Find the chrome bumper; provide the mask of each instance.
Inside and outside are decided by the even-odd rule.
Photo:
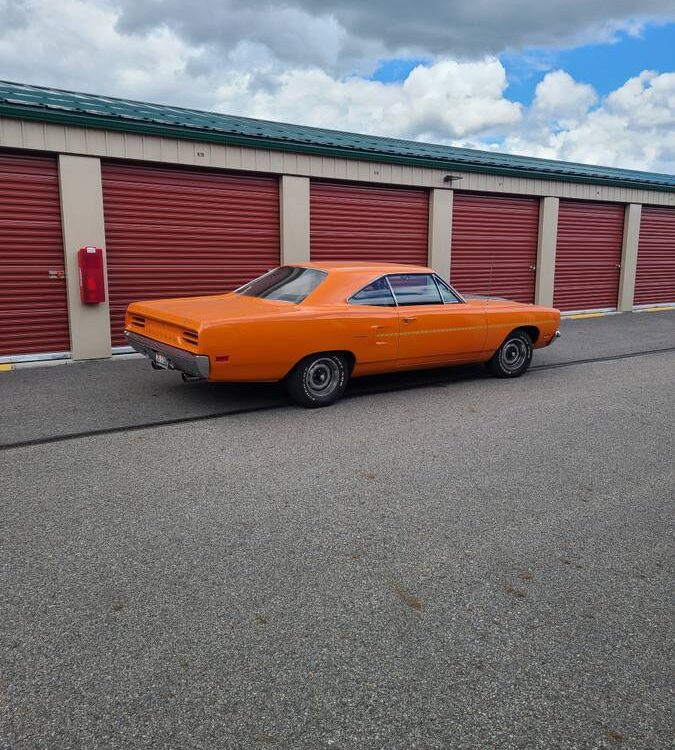
[[[156,360],[155,354],[160,354],[166,357],[169,368],[180,371],[192,377],[203,378],[208,378],[210,370],[209,358],[205,355],[197,355],[125,330],[124,335],[129,345],[136,351],[148,357],[153,364]]]

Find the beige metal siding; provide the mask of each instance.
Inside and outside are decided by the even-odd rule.
[[[448,170],[417,167],[365,161],[308,155],[143,135],[139,135],[64,125],[0,118],[0,146],[112,158],[220,168],[277,174],[288,174],[317,178],[347,180],[386,184],[435,188],[447,187],[443,180]],[[471,173],[452,170],[453,174],[461,176],[453,185],[456,191],[476,191],[538,196],[553,196],[570,199],[675,206],[675,194],[656,190],[591,185],[580,182],[567,182]]]

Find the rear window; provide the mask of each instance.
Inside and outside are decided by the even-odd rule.
[[[316,289],[326,276],[326,272],[307,268],[288,266],[283,266],[272,270],[236,290],[235,293],[248,296],[279,301],[283,301],[297,304],[303,301],[310,293]]]

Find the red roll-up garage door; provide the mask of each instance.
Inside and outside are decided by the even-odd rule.
[[[554,293],[554,306],[562,310],[584,310],[617,307],[625,205],[561,200],[559,206]]]
[[[278,179],[271,177],[227,173],[216,171],[104,163],[102,169],[112,339],[114,346],[125,343],[122,334],[125,308],[134,300],[224,293],[280,264]]]
[[[372,261],[427,265],[428,251],[428,194],[427,190],[387,187],[379,187],[312,181],[310,188],[310,230],[311,258],[315,261],[338,260]]]
[[[539,210],[539,198],[483,195],[455,192],[453,202],[451,261],[451,280],[460,292],[498,296],[526,303],[533,303],[535,290]]]
[[[643,206],[641,213],[640,233],[638,250],[634,304],[639,305],[644,304],[675,303],[675,208]]]
[[[55,158],[1,153],[0,158],[0,356],[64,352],[70,350],[66,289],[57,163]]]

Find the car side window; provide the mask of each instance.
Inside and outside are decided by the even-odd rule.
[[[449,304],[456,303],[460,303],[461,301],[445,282],[438,276],[434,275],[434,280],[435,280],[444,303]]]
[[[355,293],[349,300],[349,304],[358,304],[365,305],[394,307],[396,304],[388,284],[385,278],[380,278]]]
[[[396,274],[387,277],[399,306],[422,305],[439,305],[443,303],[439,290],[431,274]]]

